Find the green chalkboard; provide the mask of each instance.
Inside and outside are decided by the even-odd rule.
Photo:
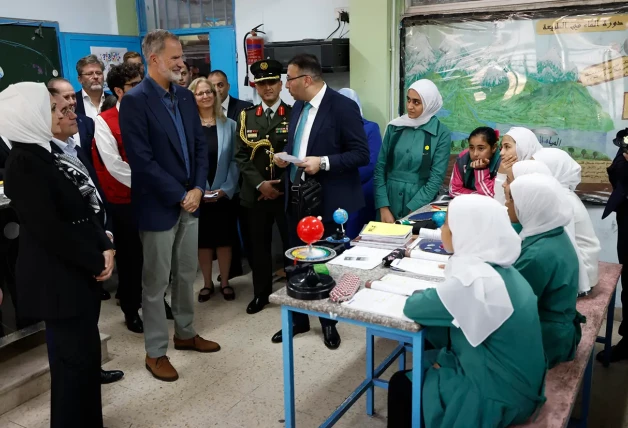
[[[46,82],[53,77],[61,76],[58,35],[55,28],[23,25],[7,23],[1,23],[0,28],[0,92],[11,84],[24,81]]]

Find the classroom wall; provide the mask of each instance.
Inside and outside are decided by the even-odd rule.
[[[135,0],[116,0],[116,10],[118,34],[120,35],[137,36],[139,33],[137,12]]]
[[[243,39],[246,33],[259,24],[264,23],[262,30],[266,32],[266,42],[289,41],[307,39],[324,39],[337,27],[335,8],[340,7],[349,7],[350,0],[318,0],[314,3],[310,0],[267,0],[261,7],[259,0],[235,0],[236,43],[238,59],[238,74],[239,98],[253,100],[256,95],[253,88],[243,86],[246,68],[243,47]],[[349,73],[331,73],[324,76],[329,85],[337,89],[349,85]],[[282,99],[292,105],[293,99],[284,87],[281,95]],[[345,26],[345,31],[349,28],[350,24]],[[352,35],[348,32],[347,37]],[[349,12],[351,20],[351,10]]]
[[[15,18],[37,20],[58,21],[62,32],[109,34],[118,35],[118,29],[116,5],[116,0],[2,0],[0,10],[0,17],[7,18]]]

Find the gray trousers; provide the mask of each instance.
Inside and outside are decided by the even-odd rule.
[[[196,278],[198,263],[198,219],[183,210],[178,221],[171,230],[158,232],[148,231],[140,231],[143,248],[144,263],[142,277],[142,308],[144,327],[145,349],[149,357],[156,358],[166,355],[168,347],[168,326],[163,299],[168,286],[171,269],[173,274],[172,291],[172,308],[175,326],[175,336],[180,339],[190,339],[196,335],[193,325],[194,309],[194,296],[193,285]]]

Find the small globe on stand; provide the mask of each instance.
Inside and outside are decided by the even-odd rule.
[[[445,222],[446,217],[446,213],[442,211],[437,211],[432,215],[432,219],[437,226],[439,228],[443,226]]]
[[[347,211],[341,208],[336,209],[334,212],[332,217],[334,222],[340,226],[336,231],[336,232],[327,238],[328,242],[340,244],[341,243],[345,243],[349,241],[349,239],[345,234],[344,225],[348,220],[348,215]]]
[[[334,222],[342,226],[343,225],[348,221],[348,214],[346,210],[339,208],[333,212],[333,218]]]

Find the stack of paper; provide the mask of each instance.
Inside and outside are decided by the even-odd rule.
[[[378,222],[371,222],[364,227],[360,236],[351,242],[351,245],[393,250],[404,246],[412,239],[412,226],[408,225],[390,224]]]
[[[353,309],[374,313],[380,315],[401,319],[407,321],[412,321],[403,314],[403,310],[407,297],[400,295],[372,289],[361,289],[350,301],[342,303],[342,305]]]
[[[411,295],[418,290],[425,290],[431,288],[436,288],[437,282],[430,281],[414,278],[391,274],[387,274],[379,280],[367,283],[367,287],[371,289],[407,296]]]

